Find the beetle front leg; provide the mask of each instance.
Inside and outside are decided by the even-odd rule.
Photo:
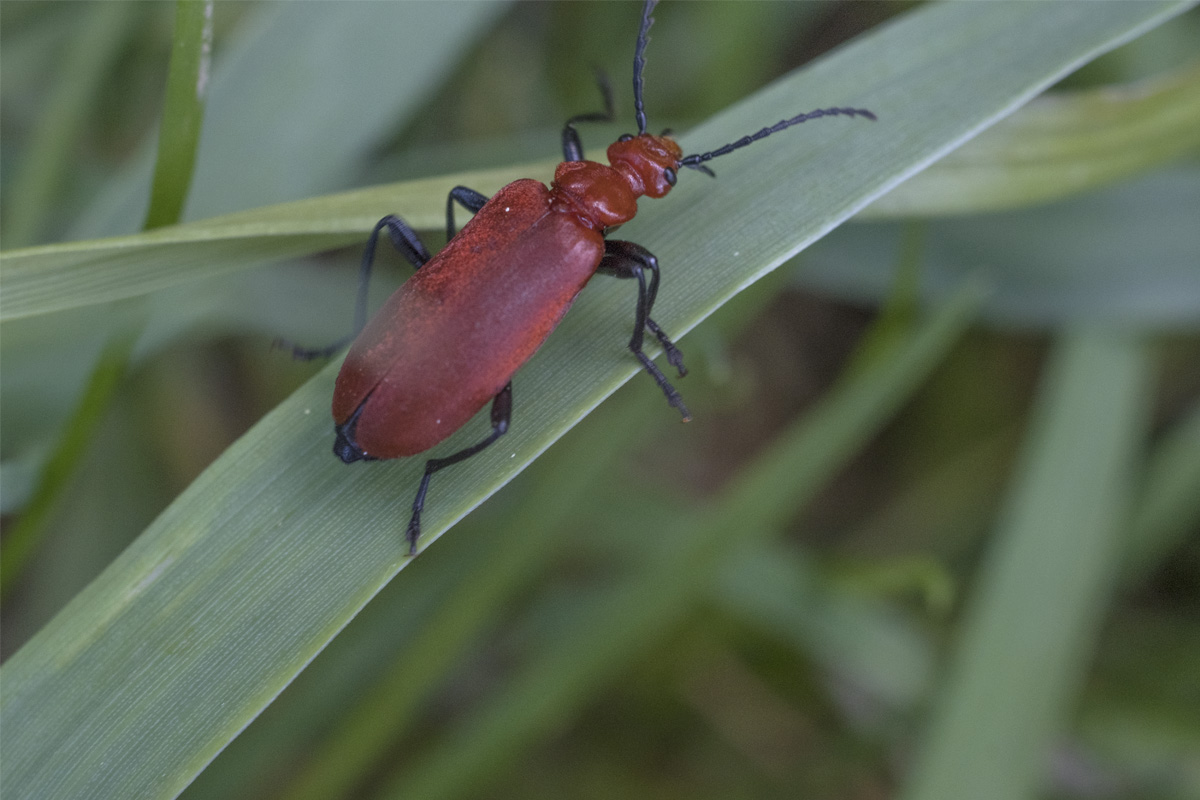
[[[431,255],[414,230],[398,216],[388,215],[376,224],[370,235],[361,260],[353,329],[349,335],[327,346],[318,348],[305,348],[283,339],[277,339],[272,346],[290,349],[295,359],[308,360],[330,357],[354,340],[366,325],[370,280],[376,248],[380,232],[386,229],[394,248],[418,270],[431,259]]]
[[[573,127],[579,122],[606,122],[614,120],[614,110],[611,87],[607,75],[601,70],[596,70],[596,77],[597,83],[602,95],[605,107],[604,112],[594,112],[581,114],[571,117],[565,124],[562,134],[563,153],[565,162],[571,162],[584,160],[584,151],[578,131]]]
[[[491,415],[492,430],[488,437],[476,444],[444,458],[428,460],[412,507],[413,511],[407,531],[406,537],[409,544],[409,556],[415,555],[420,532],[420,516],[422,512],[428,487],[433,474],[443,468],[462,461],[482,451],[506,433],[510,423],[512,408],[512,385],[511,380],[493,400]]]
[[[637,278],[639,291],[634,330],[629,347],[667,397],[669,404],[678,410],[686,421],[690,420],[690,414],[677,391],[643,350],[644,333],[648,328],[662,345],[668,360],[678,371],[681,378],[686,375],[682,354],[666,334],[649,316],[656,298],[659,281],[659,271],[656,257],[646,249],[632,242],[611,240],[605,242],[605,252],[597,271],[623,279]],[[645,274],[648,269],[652,273],[648,284]]]

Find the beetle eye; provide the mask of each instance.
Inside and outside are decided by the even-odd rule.
[[[676,186],[677,175],[674,169],[670,168],[666,168],[663,173],[665,181],[671,186]]]
[[[630,141],[635,138],[632,134],[625,133],[619,137],[618,141],[623,142]]]

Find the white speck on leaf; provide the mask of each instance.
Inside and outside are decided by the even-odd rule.
[[[196,95],[201,101],[205,97],[210,71],[213,37],[213,13],[214,5],[213,0],[208,0],[204,8],[205,19],[202,34],[201,51],[199,60],[196,87]]]

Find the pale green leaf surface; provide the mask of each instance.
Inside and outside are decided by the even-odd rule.
[[[5,292],[0,297],[0,319],[17,318],[136,296],[258,264],[361,242],[378,219],[388,213],[397,213],[421,229],[444,226],[444,197],[458,182],[493,191],[522,175],[520,168],[509,168],[497,174],[453,176],[379,187],[262,208],[127,236],[30,248],[5,254],[1,262]]]
[[[1200,63],[1138,84],[1045,95],[872,204],[860,214],[859,219],[959,215],[1001,210],[1055,200],[1123,178],[1187,154],[1200,152]]]
[[[23,731],[5,750],[6,796],[171,796],[179,791],[406,562],[402,531],[421,461],[345,467],[328,453],[332,438],[327,411],[335,365],[331,365],[228,450],[134,544],[3,668],[0,702],[3,725]],[[833,120],[813,124],[718,162],[718,182],[688,174],[672,198],[621,231],[657,252],[666,275],[656,316],[672,333],[683,333],[722,303],[882,193],[1023,103],[1076,66],[1182,9],[1183,3],[1080,5],[1071,4],[934,5],[886,26],[717,117],[684,143],[717,144],[803,109],[837,104],[871,107],[881,121]],[[634,301],[629,286],[611,282],[588,289],[560,330],[517,379],[515,425],[503,442],[435,481],[425,520],[428,533],[439,533],[487,497],[636,370],[632,359],[622,358]],[[486,425],[478,419],[436,452],[445,454],[480,437]]]
[[[927,222],[922,259],[922,296],[927,300],[944,295],[967,273],[983,272],[995,286],[984,313],[989,320],[1003,326],[1044,327],[1079,321],[1100,321],[1162,329],[1191,328],[1200,320],[1200,226],[1195,225],[1195,210],[1200,207],[1200,169],[1187,165],[1154,172],[1129,182],[1038,208]],[[807,268],[796,279],[806,287],[874,304],[888,295],[892,280],[890,261],[899,248],[903,233],[899,223],[863,223],[843,227],[806,252]]]
[[[1148,386],[1152,368],[1144,346],[1135,336],[1094,328],[1068,331],[1050,362],[1024,455],[979,584],[966,615],[961,638],[925,742],[903,796],[912,800],[1012,800],[1036,797],[1042,787],[1050,748],[1062,731],[1070,701],[1080,683],[1111,592],[1122,555],[1139,448],[1149,419]]]

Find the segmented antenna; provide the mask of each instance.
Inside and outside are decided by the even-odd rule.
[[[643,73],[645,65],[644,53],[648,42],[648,32],[654,21],[650,15],[659,0],[647,0],[644,7],[640,29],[636,44],[633,74],[633,83],[635,103],[635,115],[639,135],[647,133],[647,119],[644,107],[643,94]]]
[[[829,116],[860,116],[872,120],[876,120],[875,114],[865,109],[843,108],[827,108],[814,110],[780,122],[715,150],[701,154],[689,155],[680,160],[679,165],[713,174],[701,163],[729,153],[794,125],[817,118]]]

